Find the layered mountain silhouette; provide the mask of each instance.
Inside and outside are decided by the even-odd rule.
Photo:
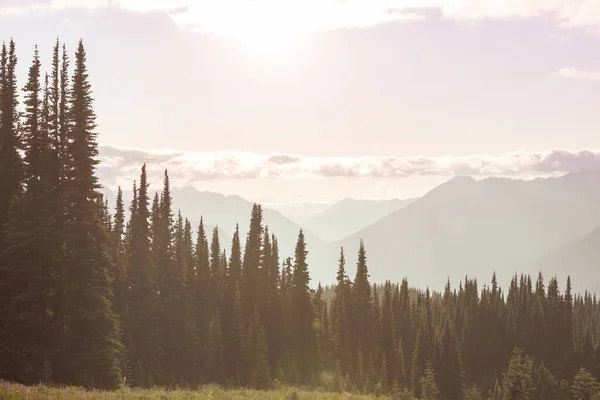
[[[416,200],[416,198],[407,199],[371,200],[352,199],[348,198],[336,203],[324,211],[306,220],[303,224],[305,228],[325,241],[332,241],[339,240],[371,225],[389,214],[402,208]]]
[[[540,260],[547,254],[568,254],[579,250],[570,248],[553,251],[600,226],[600,172],[570,174],[556,178],[525,180],[502,178],[490,178],[477,181],[469,177],[456,177],[428,192],[425,196],[358,232],[332,244],[337,251],[344,246],[348,263],[354,265],[360,240],[364,239],[371,279],[379,283],[388,278],[395,282],[407,276],[411,285],[440,289],[448,277],[455,285],[467,275],[488,282],[495,270],[500,283],[506,284],[514,272],[535,273],[543,265]],[[586,285],[586,275],[573,259],[571,264],[563,266],[563,279],[560,283],[564,286],[566,270],[571,274],[575,285]],[[334,262],[334,249],[330,249],[329,262]]]
[[[348,273],[353,278],[358,248],[362,238],[365,244],[371,281],[380,283],[387,279],[398,281],[407,276],[410,285],[441,290],[448,277],[455,288],[466,275],[487,283],[495,271],[499,282],[505,287],[513,274],[522,272],[536,275],[540,269],[544,272],[546,281],[555,274],[559,279],[559,284],[564,287],[567,273],[571,275],[574,290],[600,290],[600,280],[595,272],[600,264],[600,172],[570,173],[561,177],[527,180],[500,178],[474,179],[470,177],[455,177],[417,199],[383,201],[343,200],[324,212],[309,219],[303,225],[309,252],[308,257],[312,283],[322,282],[327,284],[334,283],[338,263],[340,248],[344,247]],[[209,239],[214,226],[219,226],[222,247],[230,252],[231,237],[238,222],[243,244],[248,230],[252,204],[239,196],[200,191],[192,187],[173,188],[173,209],[191,220],[194,231],[202,214]],[[293,256],[297,236],[301,226],[275,210],[264,207],[264,223],[278,237],[281,257]],[[104,189],[110,205],[114,206],[114,193]],[[123,193],[127,206],[131,200],[131,191]],[[331,238],[353,231],[342,239],[326,242]]]

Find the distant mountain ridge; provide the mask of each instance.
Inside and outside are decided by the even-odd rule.
[[[448,276],[455,284],[467,275],[488,281],[495,270],[501,283],[507,282],[515,271],[534,273],[539,259],[556,248],[600,226],[600,172],[571,173],[558,178],[539,178],[531,180],[522,180],[503,178],[489,178],[478,181],[469,177],[456,177],[438,186],[419,199],[364,229],[330,245],[328,265],[334,262],[342,245],[346,251],[346,258],[349,262],[354,260],[360,240],[364,240],[367,251],[369,270],[373,281],[382,282],[387,279],[398,281],[406,276],[412,285],[441,289]],[[577,279],[578,271],[572,270],[573,280]]]
[[[402,208],[416,200],[416,198],[404,199],[376,200],[367,200],[346,198],[334,204],[324,211],[304,221],[303,226],[325,241],[333,241],[338,240],[359,231],[376,222],[380,219],[393,212]]]
[[[585,290],[600,291],[600,227],[584,235],[566,243],[556,248],[541,258],[535,265],[535,269],[542,271],[548,276],[556,276],[560,280],[565,281],[567,275],[576,272],[577,274],[573,283],[573,290],[582,292]]]
[[[495,270],[499,281],[504,287],[515,272],[535,274],[541,269],[547,279],[556,274],[559,278],[559,284],[564,285],[567,273],[571,275],[574,289],[600,290],[600,279],[594,279],[596,267],[600,262],[600,211],[600,172],[570,173],[557,178],[539,178],[528,180],[501,178],[474,179],[470,177],[455,177],[433,189],[419,199],[379,201],[345,199],[302,225],[307,239],[311,283],[334,283],[341,246],[345,250],[348,274],[353,278],[359,241],[364,239],[371,281],[380,283],[388,279],[398,281],[407,276],[411,285],[441,290],[448,276],[454,286],[467,275],[487,282]],[[209,238],[215,225],[220,227],[221,246],[228,251],[235,224],[239,223],[242,243],[246,238],[252,204],[238,196],[199,191],[190,187],[173,189],[174,213],[180,208],[183,215],[191,220],[195,231],[201,214],[204,218]],[[264,208],[264,223],[279,239],[281,257],[293,256],[297,235],[301,225],[293,222],[277,211]],[[364,215],[374,218],[373,206],[380,213],[390,212],[342,239],[327,243],[312,232],[312,228],[323,235],[316,221],[335,221],[358,220],[365,225]],[[131,199],[131,191],[123,193],[127,207]],[[353,229],[356,225],[348,224],[335,229]],[[110,203],[115,193],[106,192]]]

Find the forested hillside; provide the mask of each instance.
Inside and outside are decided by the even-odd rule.
[[[160,193],[149,193],[145,164],[140,166],[140,179],[132,183],[134,197],[127,205],[119,188],[115,210],[109,209],[101,196],[95,170],[98,160],[96,122],[83,42],[79,43],[72,62],[64,46],[56,44],[49,74],[44,76],[36,49],[26,83],[17,84],[15,43],[2,46],[0,65],[0,379],[27,384],[43,383],[113,389],[126,385],[138,387],[192,387],[208,383],[264,389],[285,384],[385,395],[398,399],[591,399],[600,397],[600,305],[593,293],[572,294],[570,278],[562,283],[551,277],[514,276],[508,288],[500,288],[494,275],[488,285],[466,276],[457,288],[447,287],[441,294],[410,287],[407,279],[378,286],[370,282],[367,252],[361,240],[357,255],[340,252],[335,285],[327,291],[309,287],[311,268],[306,261],[310,246],[300,229],[294,254],[280,254],[277,236],[263,222],[263,208],[257,203],[252,208],[248,232],[235,231],[231,244],[221,242],[217,230],[207,232],[202,218],[194,236],[189,220],[174,209],[167,170]],[[348,265],[357,266],[354,277],[346,273]],[[445,278],[430,275],[432,283]],[[243,249],[240,235],[247,235]]]

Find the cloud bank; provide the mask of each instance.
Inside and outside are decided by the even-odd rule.
[[[579,79],[596,80],[600,80],[600,71],[581,70],[573,68],[562,68],[554,73],[553,75],[558,77],[570,79]]]
[[[410,10],[438,10],[446,18],[460,20],[476,20],[484,18],[528,18],[550,16],[558,20],[560,25],[571,26],[596,27],[600,25],[600,7],[597,0],[508,0],[504,1],[490,0],[17,0],[0,0],[0,11],[13,14],[73,8],[99,9],[113,7],[137,12],[158,11],[167,12],[180,27],[187,30],[207,31],[225,35],[247,28],[250,24],[305,31],[328,30],[349,27],[361,27],[399,20],[423,19],[423,15]]]
[[[519,151],[497,156],[483,154],[479,155],[436,157],[404,157],[384,156],[362,157],[312,157],[280,153],[262,154],[232,151],[214,152],[196,152],[169,150],[147,150],[101,145],[100,150],[100,164],[97,171],[103,185],[112,186],[138,179],[142,164],[146,163],[150,175],[156,182],[160,181],[163,172],[166,168],[175,186],[191,185],[200,181],[222,179],[302,179],[351,178],[398,178],[412,176],[447,176],[460,175],[483,176],[541,176],[560,173],[588,171],[600,171],[600,151],[584,150],[573,151],[554,149],[538,152]]]

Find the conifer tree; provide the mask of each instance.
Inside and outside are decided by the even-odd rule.
[[[435,373],[433,369],[429,363],[425,369],[423,376],[420,380],[421,394],[420,400],[438,400],[440,393],[436,381],[435,377]]]
[[[594,377],[584,368],[580,368],[577,374],[574,378],[572,389],[573,400],[593,400],[597,399],[600,395],[600,385]]]
[[[7,269],[5,258],[1,251],[7,246],[4,244],[5,226],[9,219],[9,209],[14,198],[20,195],[22,188],[23,170],[22,161],[19,154],[19,150],[21,146],[18,127],[17,114],[18,97],[17,92],[17,85],[15,72],[17,60],[14,43],[11,39],[8,49],[4,42],[0,54],[0,271],[4,274],[10,273]],[[10,313],[9,309],[11,297],[10,292],[10,284],[4,280],[0,280],[0,314],[5,315]],[[9,317],[0,322],[0,346],[4,348],[9,345],[13,333],[10,324],[11,318]],[[10,371],[15,371],[6,357],[0,357],[0,375],[10,377]]]
[[[304,232],[300,230],[296,246],[291,292],[292,324],[293,339],[294,347],[293,351],[296,359],[296,365],[302,382],[309,383],[313,377],[315,372],[316,340],[316,334],[313,326],[315,318],[310,295],[309,284],[310,279],[306,257],[308,253],[304,237]]]
[[[18,116],[17,112],[18,100],[18,93],[16,75],[17,60],[14,42],[11,38],[8,48],[4,42],[0,55],[0,248],[3,248],[3,226],[8,220],[9,208],[13,197],[20,194],[23,175],[23,166],[19,151],[21,147],[21,140],[18,125]]]
[[[331,323],[334,331],[335,349],[336,356],[340,363],[346,366],[348,365],[350,348],[350,321],[352,305],[351,300],[351,288],[349,280],[345,270],[345,260],[343,248],[341,248],[340,253],[339,265],[337,274],[336,285],[334,291],[334,297],[332,301],[332,319]]]
[[[352,343],[353,348],[362,348],[364,352],[371,352],[373,339],[371,333],[372,328],[374,323],[372,314],[373,308],[369,279],[368,268],[366,262],[366,252],[364,244],[361,240],[358,256],[357,268],[356,275],[353,286],[353,302],[354,300],[352,315],[353,320],[352,329],[353,338]]]
[[[119,362],[122,349],[119,339],[118,319],[111,309],[112,294],[109,274],[111,270],[110,237],[102,223],[102,206],[99,201],[98,185],[95,171],[98,153],[95,128],[95,115],[92,105],[92,93],[87,71],[85,49],[81,40],[75,55],[75,69],[70,93],[68,147],[70,165],[67,198],[69,203],[65,240],[66,253],[64,262],[66,275],[67,314],[68,320],[66,353],[69,357],[69,365],[74,383],[114,389],[122,379]]]
[[[187,280],[188,276],[187,265],[184,254],[186,245],[185,238],[185,225],[180,212],[178,215],[177,222],[174,229],[172,215],[170,185],[168,173],[165,169],[163,187],[157,211],[156,231],[153,238],[156,243],[156,260],[160,278],[159,293],[160,333],[159,344],[162,351],[162,357],[160,357],[161,368],[166,383],[172,384],[186,376],[187,368],[194,365],[190,358],[190,346],[194,345],[191,340],[192,334],[188,331],[189,325]]]
[[[196,290],[195,303],[197,307],[197,311],[196,315],[200,338],[204,334],[211,320],[209,304],[210,302],[210,260],[209,262],[210,253],[203,220],[203,217],[201,217],[197,234],[196,249]]]
[[[255,309],[255,313],[252,315],[249,326],[249,343],[247,343],[251,357],[248,361],[248,367],[250,368],[249,381],[249,386],[256,389],[271,389],[271,378],[268,360],[268,352],[265,332],[263,326],[260,322],[260,318],[258,313]]]
[[[259,307],[260,287],[260,276],[259,269],[261,253],[263,229],[262,222],[263,215],[261,206],[255,203],[252,209],[249,232],[247,236],[243,258],[243,272],[242,299],[245,319],[249,318],[255,307]]]
[[[5,317],[4,323],[9,324],[14,332],[3,346],[7,353],[6,356],[21,375],[17,380],[31,383],[37,382],[41,376],[43,361],[49,362],[53,345],[57,342],[51,337],[56,331],[45,332],[45,328],[53,324],[51,317],[53,311],[52,296],[56,266],[49,254],[52,254],[52,216],[46,206],[47,196],[51,189],[48,164],[50,151],[48,133],[42,122],[42,92],[40,84],[40,63],[37,48],[36,48],[25,91],[25,120],[23,126],[23,138],[25,153],[24,177],[26,190],[22,195],[14,196],[10,206],[9,221],[5,224],[4,249],[2,256],[5,260],[8,292],[11,298]]]
[[[224,273],[222,263],[222,256],[218,230],[218,226],[213,229],[210,250],[209,279],[209,290],[210,294],[209,303],[210,311],[211,315],[217,312],[220,308],[221,301],[220,300],[224,277]]]
[[[126,333],[129,357],[134,384],[141,386],[151,386],[160,376],[159,366],[156,349],[158,344],[158,328],[156,323],[158,299],[155,265],[150,252],[150,238],[148,202],[146,165],[143,164],[139,187],[132,206],[132,213],[129,276],[129,288],[127,297],[128,311],[126,326]]]
[[[280,364],[282,359],[285,347],[285,329],[283,305],[280,290],[279,257],[279,250],[278,241],[274,234],[271,238],[270,254],[268,254],[268,263],[266,291],[267,307],[267,316],[265,324],[265,329],[267,337],[267,346],[269,353],[269,363],[272,375],[275,377],[281,377],[282,373]]]
[[[239,228],[236,223],[236,228],[233,236],[229,261],[226,271],[223,292],[223,322],[225,343],[224,352],[225,368],[227,377],[233,380],[239,384],[239,373],[240,363],[242,359],[242,339],[244,331],[241,301],[239,289],[241,284],[242,265],[241,254],[241,247],[239,235]]]
[[[439,364],[437,369],[439,386],[440,391],[445,398],[449,400],[461,400],[463,397],[463,372],[462,359],[460,354],[459,347],[453,325],[450,318],[446,318],[442,335],[441,352]]]
[[[123,198],[123,194],[120,186],[118,187],[115,210],[113,236],[113,258],[112,287],[113,295],[112,304],[114,312],[119,316],[120,326],[122,326],[124,317],[126,288],[125,281],[125,248],[124,244],[125,226],[125,212]]]
[[[217,312],[209,324],[207,332],[205,336],[203,356],[203,366],[202,370],[205,377],[205,382],[212,382],[223,383],[225,378],[224,369],[222,335],[222,329],[219,315]]]
[[[503,400],[528,400],[532,398],[532,394],[534,389],[533,384],[533,364],[531,359],[522,352],[519,348],[515,347],[508,366],[508,370],[503,377],[502,384]]]
[[[396,379],[397,371],[396,367],[398,363],[396,356],[396,350],[395,346],[396,342],[394,327],[392,303],[392,286],[390,281],[386,281],[384,288],[384,293],[381,316],[381,344],[382,352],[388,362],[386,371],[384,371],[386,375],[386,381],[391,385]],[[375,292],[375,299],[377,295]]]

